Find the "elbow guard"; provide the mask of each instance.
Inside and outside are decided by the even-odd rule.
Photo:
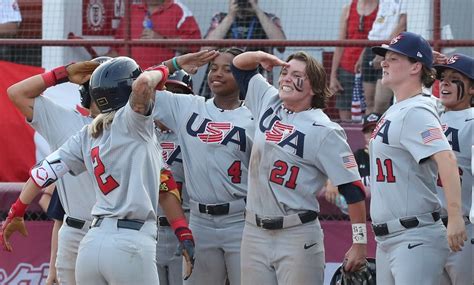
[[[62,162],[57,151],[54,152],[31,168],[30,172],[30,176],[35,184],[39,187],[42,188],[46,187],[52,184],[69,171],[69,169],[66,164]]]
[[[160,177],[161,181],[160,182],[160,193],[164,192],[168,192],[174,195],[178,200],[181,204],[181,197],[180,192],[178,188],[178,186],[170,170],[166,169],[162,169]]]
[[[341,195],[343,195],[347,203],[350,204],[356,203],[365,200],[366,196],[364,187],[361,181],[359,180],[360,181],[356,181],[349,183],[343,184],[338,186],[338,189]]]

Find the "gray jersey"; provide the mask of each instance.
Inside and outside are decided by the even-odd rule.
[[[73,109],[68,109],[61,106],[44,96],[35,97],[33,117],[30,124],[48,143],[52,151],[57,149],[72,136],[93,120],[89,117],[85,117]],[[95,202],[95,194],[91,178],[86,172],[75,177],[69,174],[65,175],[60,179],[56,183],[60,200],[66,214],[75,218],[85,220],[91,220],[91,209]],[[66,188],[68,192],[66,196]]]
[[[222,110],[215,106],[213,99],[205,101],[204,97],[175,94],[165,91],[159,91],[157,95],[154,113],[155,118],[177,133],[181,147],[187,189],[190,199],[202,203],[210,204],[227,202],[246,197],[247,189],[247,176],[254,126],[253,118],[247,107],[243,106],[233,110]]]
[[[462,212],[464,216],[468,216],[471,207],[472,195],[472,180],[471,163],[474,119],[473,108],[469,108],[461,111],[451,111],[444,113],[440,117],[445,136],[446,136],[456,156],[461,179],[462,199]],[[446,202],[444,192],[441,186],[442,184],[438,179],[438,197],[443,207],[443,215],[447,216],[446,209]]]
[[[247,209],[260,215],[269,216],[278,216],[291,214],[309,210],[319,211],[319,205],[316,198],[316,194],[325,184],[329,177],[335,186],[360,180],[356,161],[346,140],[346,136],[342,128],[327,117],[321,109],[313,109],[296,113],[289,113],[282,108],[282,102],[275,87],[271,86],[259,73],[250,80],[247,93],[246,104],[255,116],[257,126],[256,128],[249,173],[249,184]]]
[[[162,150],[162,154],[164,163],[168,166],[171,171],[181,193],[182,203],[183,209],[189,209],[189,195],[187,194],[185,180],[182,157],[181,152],[181,147],[178,141],[178,137],[175,132],[169,131],[163,132],[158,129],[156,131],[159,143]],[[159,215],[163,214],[160,208],[159,210]]]
[[[90,136],[87,127],[83,128],[79,133],[72,137],[58,150],[61,160],[65,162],[72,173],[77,174],[86,171],[93,176],[97,201],[92,210],[92,215],[124,219],[149,220],[156,220],[158,197],[160,182],[160,170],[164,166],[154,129],[152,116],[143,116],[133,111],[128,103],[122,108],[118,110],[113,121],[100,137],[95,139]]]
[[[436,194],[437,167],[435,161],[428,158],[438,152],[451,149],[446,137],[443,135],[435,104],[429,97],[419,95],[402,101],[390,107],[382,117],[372,135],[369,147],[371,166],[371,216],[374,223],[381,223],[398,218],[423,214],[441,210]]]

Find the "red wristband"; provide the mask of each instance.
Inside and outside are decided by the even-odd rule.
[[[156,65],[148,68],[144,71],[151,71],[153,70],[157,71],[161,71],[163,76],[162,77],[161,81],[158,84],[156,88],[158,90],[164,90],[165,84],[168,78],[169,74],[169,70],[167,66],[162,64],[160,65]]]
[[[12,206],[11,205],[10,211],[8,215],[14,217],[23,217],[26,211],[26,209],[28,206],[29,205],[25,204],[18,198]]]
[[[47,88],[54,86],[61,83],[67,82],[69,81],[67,69],[66,70],[67,66],[62,66],[58,67],[53,69],[53,70],[46,72],[41,75]]]
[[[175,230],[182,227],[184,228],[188,228],[188,224],[185,218],[183,217],[184,218],[179,218],[175,220],[170,222],[170,225],[173,230],[173,231],[177,231]]]

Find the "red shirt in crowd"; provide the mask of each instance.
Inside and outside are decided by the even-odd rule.
[[[148,16],[152,22],[152,29],[158,34],[165,38],[176,39],[200,39],[201,35],[199,27],[192,13],[187,7],[180,3],[176,3],[173,1],[166,1],[163,5],[156,9]],[[131,57],[136,60],[142,69],[146,69],[148,67],[162,62],[175,56],[176,51],[174,49],[159,47],[153,47],[137,46],[131,48]],[[132,4],[130,16],[131,34],[131,39],[140,39],[143,29],[143,22],[148,12],[146,5],[142,4]],[[122,20],[116,32],[115,38],[120,39],[124,39],[125,29],[125,21]],[[119,55],[127,55],[125,47],[120,47],[116,49]],[[200,49],[192,47],[193,51]]]
[[[357,5],[358,1],[356,0],[351,3],[349,15],[347,22],[347,39],[368,39],[368,34],[376,17],[378,9],[377,8],[372,11],[372,13],[366,16],[361,16],[357,11]],[[344,47],[343,53],[340,62],[340,67],[346,71],[354,74],[354,68],[357,61],[364,48],[362,47]]]

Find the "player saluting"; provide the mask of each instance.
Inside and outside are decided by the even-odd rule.
[[[157,229],[156,224],[156,216],[160,178],[160,171],[163,165],[160,151],[157,145],[151,112],[154,102],[154,92],[157,85],[163,86],[169,71],[164,67],[142,73],[135,61],[125,57],[118,57],[100,65],[91,76],[90,85],[90,94],[101,112],[91,124],[72,137],[56,151],[32,168],[30,178],[26,183],[17,201],[12,205],[7,218],[2,224],[1,243],[10,246],[9,238],[14,231],[26,232],[23,216],[28,205],[42,188],[52,183],[69,171],[76,175],[86,171],[93,177],[97,201],[92,210],[94,218],[90,229],[80,244],[76,267],[76,284],[158,284],[158,277],[155,262]],[[160,200],[163,207],[178,238],[191,255],[193,248],[193,238],[185,220],[179,201],[172,193],[165,192]],[[55,78],[47,77],[54,82]]]
[[[392,89],[397,102],[386,111],[373,133],[369,147],[371,166],[371,215],[377,243],[376,259],[377,263],[377,283],[386,285],[395,284],[438,284],[449,252],[448,243],[452,251],[459,251],[466,239],[465,228],[461,213],[460,187],[456,159],[446,138],[443,134],[434,102],[422,93],[422,85],[429,87],[434,83],[434,72],[431,68],[433,59],[432,51],[427,41],[417,34],[404,32],[393,39],[390,44],[372,48],[375,53],[385,57],[382,63],[383,73],[382,84]],[[446,241],[446,231],[440,220],[440,205],[436,196],[436,175],[438,171],[444,187],[449,221]]]
[[[202,96],[192,96],[161,91],[156,94],[156,118],[177,134],[181,148],[187,189],[190,199],[190,226],[196,239],[196,261],[193,274],[186,284],[206,285],[211,284],[224,284],[227,275],[231,285],[248,284],[240,281],[240,249],[244,220],[245,200],[247,192],[247,175],[253,135],[255,126],[252,115],[239,98],[240,91],[230,70],[232,59],[243,51],[236,48],[230,48],[219,51],[204,51],[184,55],[165,62],[171,71],[180,65],[187,71],[193,72],[186,67],[192,62],[199,66],[210,61],[210,69],[207,81],[215,97],[206,101]]]
[[[157,258],[156,262],[157,266],[160,285],[175,285],[184,284],[181,277],[183,265],[181,257],[176,255],[176,249],[179,243],[171,228],[168,220],[164,214],[160,206],[158,209],[158,242],[156,251]],[[155,121],[158,141],[162,149],[163,159],[169,168],[179,188],[182,199],[182,206],[185,211],[189,212],[189,197],[187,194],[184,173],[182,156],[177,134],[169,129],[158,121]],[[167,90],[174,93],[189,94],[193,94],[191,76],[184,71],[180,70],[175,72],[169,76],[165,85]]]
[[[455,54],[442,64],[438,64],[434,66],[437,71],[437,75],[440,80],[440,99],[445,107],[445,111],[440,116],[441,123],[445,134],[457,159],[461,181],[462,212],[469,240],[473,237],[473,225],[469,223],[469,215],[472,199],[472,170],[471,166],[472,152],[472,141],[474,122],[474,108],[472,108],[472,100],[474,96],[474,58],[461,54]],[[447,261],[441,283],[446,285],[455,284],[472,284],[474,280],[473,262],[474,254],[474,245],[470,242],[468,242],[461,252],[451,252]],[[442,183],[438,182],[438,197],[443,208],[441,214],[443,222],[446,226],[449,223],[446,210],[447,206],[443,193]]]
[[[353,231],[353,245],[346,254],[345,268],[348,272],[358,270],[366,261],[366,229],[365,194],[354,157],[346,140],[346,136],[342,128],[327,117],[322,110],[330,93],[326,81],[326,74],[321,64],[304,52],[298,52],[289,56],[286,63],[272,55],[259,51],[242,53],[233,60],[233,72],[242,92],[246,94],[246,103],[256,120],[256,128],[250,164],[245,227],[242,242],[242,284],[323,284],[325,263],[323,235],[318,218],[319,205],[316,198],[316,192],[323,187],[328,177],[337,186],[348,202]],[[283,66],[279,79],[279,90],[272,86],[257,72],[258,64],[269,71],[275,66]]]
[[[66,108],[41,95],[49,86],[45,84],[44,78],[48,73],[33,76],[11,86],[7,91],[10,99],[25,117],[32,127],[44,137],[53,151],[57,149],[71,136],[75,134],[100,113],[96,105],[91,99],[88,90],[89,84],[88,79],[98,65],[111,59],[110,57],[99,57],[87,62],[80,62],[65,66],[56,68],[51,72],[55,74],[56,84],[69,81],[80,84],[81,105],[89,111],[90,116],[85,117],[75,110]],[[48,275],[47,284],[51,284],[56,278],[56,268],[58,283],[75,284],[75,267],[79,243],[87,232],[92,221],[91,210],[96,200],[91,177],[86,173],[76,176],[66,174],[56,183],[58,192],[53,195],[47,215],[53,215],[54,223],[52,238],[50,269]]]

